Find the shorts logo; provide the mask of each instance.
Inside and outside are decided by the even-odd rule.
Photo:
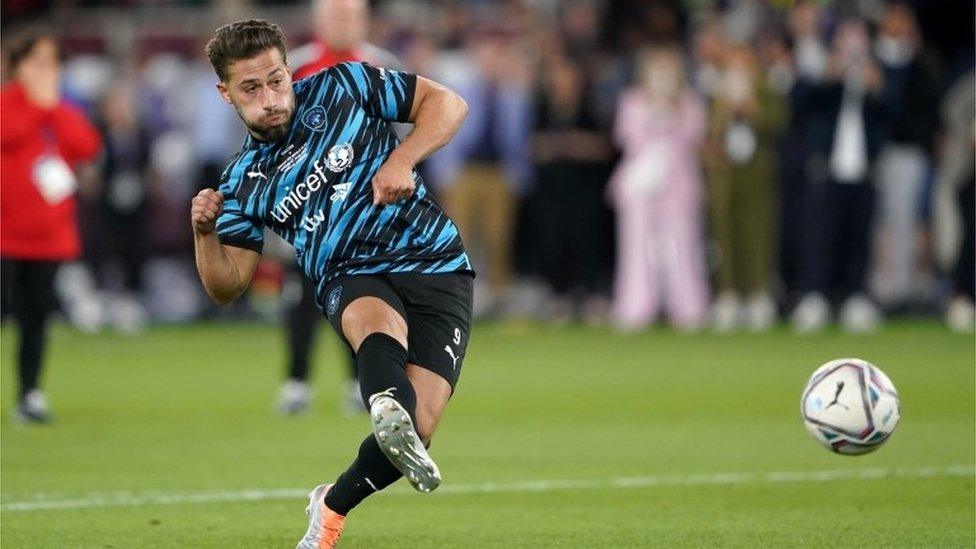
[[[326,159],[326,167],[333,172],[339,172],[344,170],[351,165],[354,157],[354,152],[352,146],[348,143],[343,143],[333,147],[328,151]]]
[[[341,285],[334,288],[329,294],[327,300],[327,314],[330,316],[334,315],[337,311],[340,303],[340,299],[342,290],[342,286]]]
[[[457,362],[460,357],[456,356],[453,350],[449,345],[445,345],[444,350],[449,355],[452,360],[453,369],[457,370]]]
[[[302,117],[302,123],[313,131],[319,131],[323,130],[326,124],[326,110],[320,105],[316,105],[305,112]]]

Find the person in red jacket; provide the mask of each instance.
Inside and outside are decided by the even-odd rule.
[[[50,418],[45,399],[38,386],[46,338],[46,322],[54,304],[54,279],[60,262],[78,257],[81,248],[76,219],[75,191],[77,184],[73,166],[91,160],[99,153],[101,142],[97,131],[80,110],[66,103],[60,96],[61,68],[57,41],[45,31],[31,30],[13,39],[6,53],[10,81],[0,88],[0,205],[0,281],[4,315],[12,313],[20,327],[19,366],[19,401],[15,416],[22,421],[45,422]]]

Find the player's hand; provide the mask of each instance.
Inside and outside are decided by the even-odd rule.
[[[201,235],[207,235],[213,233],[215,230],[216,221],[221,212],[224,198],[221,192],[210,189],[203,189],[192,199],[191,206],[191,219],[194,232]]]
[[[415,190],[412,166],[395,160],[391,158],[381,166],[372,180],[373,200],[373,205],[387,205],[412,196]]]

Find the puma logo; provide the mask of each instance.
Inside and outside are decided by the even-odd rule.
[[[445,345],[444,349],[449,355],[452,359],[453,368],[457,369],[457,363],[458,357],[454,354],[453,350],[449,345]]]
[[[845,385],[845,382],[841,381],[837,383],[837,386],[834,399],[825,409],[828,409],[835,404],[849,410],[848,406],[839,402],[838,400],[841,393]]]
[[[254,171],[248,172],[247,171],[247,176],[251,178],[261,178],[268,179],[268,177],[262,173],[261,174],[260,168],[259,168]]]

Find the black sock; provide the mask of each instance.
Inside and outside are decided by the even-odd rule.
[[[405,372],[405,365],[407,358],[407,351],[396,339],[386,334],[377,332],[369,335],[361,342],[356,358],[359,373],[360,391],[367,408],[369,407],[369,398],[378,393],[387,392],[406,409],[411,418],[415,421],[416,395],[414,389]]]
[[[334,512],[345,515],[372,493],[383,489],[398,480],[402,475],[389,461],[378,446],[375,437],[371,434],[361,444],[357,458],[347,470],[339,476],[325,498],[326,505]]]
[[[416,394],[404,370],[408,352],[396,339],[386,334],[377,332],[369,335],[361,343],[356,356],[362,398],[368,407],[370,397],[375,394],[387,392],[404,407],[415,422]],[[325,498],[327,506],[337,513],[345,515],[368,496],[375,492],[384,489],[403,475],[389,462],[372,434],[362,442],[356,459],[346,471],[341,474]]]

